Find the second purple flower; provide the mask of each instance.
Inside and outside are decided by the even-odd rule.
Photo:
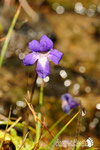
[[[70,114],[71,109],[78,107],[80,104],[78,99],[72,98],[72,96],[68,93],[66,93],[61,96],[62,102],[62,107],[63,111],[67,113],[68,114]]]
[[[31,53],[26,56],[25,57],[23,60],[23,64],[26,66],[32,66],[38,59],[37,66],[36,70],[38,74],[41,78],[44,78],[50,74],[50,70],[49,59],[53,61],[56,65],[58,65],[63,55],[63,53],[55,49],[53,49],[53,44],[52,40],[45,35],[43,35],[40,40],[40,44],[37,40],[31,40],[33,41],[29,42],[29,47],[32,52],[33,53]]]

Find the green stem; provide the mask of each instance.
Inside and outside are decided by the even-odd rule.
[[[43,102],[43,91],[44,83],[43,80],[40,88],[40,92],[39,103],[39,108],[38,117],[41,121],[42,118],[41,109]],[[41,124],[38,120],[37,122],[36,129],[36,143],[38,143],[40,137],[41,131]]]
[[[11,115],[12,105],[10,108],[8,120],[5,131],[4,135],[1,146],[2,146],[3,143],[5,139],[7,131],[7,129],[9,125]]]
[[[0,68],[1,68],[4,57],[9,43],[12,32],[13,29],[17,20],[21,9],[21,5],[20,5],[12,21],[11,25],[7,34],[6,39],[4,43],[3,47],[1,51],[0,62]]]

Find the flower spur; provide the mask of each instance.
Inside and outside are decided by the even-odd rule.
[[[29,48],[32,52],[24,57],[23,62],[24,65],[27,66],[32,66],[37,60],[37,66],[36,70],[38,74],[41,78],[44,78],[50,74],[50,70],[49,59],[53,61],[56,65],[58,65],[63,55],[64,54],[56,49],[53,49],[53,44],[52,40],[45,35],[43,35],[40,40],[40,44],[37,40],[31,40],[33,41],[29,42]]]

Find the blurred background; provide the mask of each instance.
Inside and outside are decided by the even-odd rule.
[[[99,149],[100,147],[100,0],[89,0],[85,1],[81,0],[72,0],[74,1],[66,0],[26,0],[19,0],[22,5],[21,11],[11,36],[10,42],[4,59],[2,68],[0,71],[0,114],[1,114],[7,117],[9,112],[9,108],[11,104],[13,105],[12,116],[17,117],[24,114],[26,105],[24,101],[24,96],[27,96],[27,89],[31,90],[35,68],[35,65],[31,67],[24,67],[22,60],[30,51],[28,47],[28,42],[34,39],[39,40],[42,35],[45,34],[51,38],[54,43],[54,47],[64,53],[63,59],[61,61],[59,66],[55,66],[52,62],[51,65],[51,72],[50,76],[44,79],[45,84],[44,91],[44,104],[42,108],[42,112],[45,119],[45,124],[49,127],[59,119],[64,113],[61,108],[61,94],[68,92],[74,97],[78,97],[81,101],[83,106],[86,110],[86,113],[82,117],[80,128],[80,139],[86,139],[90,136],[94,141],[94,146]],[[0,39],[6,36],[10,26],[19,4],[18,0],[0,0]],[[77,125],[77,119],[70,124],[70,125],[60,137],[60,140],[65,140],[74,139],[75,137]],[[33,99],[33,104],[37,112],[38,109],[39,88],[42,82],[41,78],[37,78],[37,85]],[[68,116],[52,131],[56,134],[75,113],[77,111],[76,109],[72,111],[71,115]],[[30,114],[30,125],[35,126],[33,122],[34,122],[33,118]],[[4,41],[0,41],[0,51],[1,51]],[[46,137],[44,145],[50,139],[49,135]],[[29,6],[28,8],[27,3],[28,2]],[[24,115],[23,118],[24,121]]]

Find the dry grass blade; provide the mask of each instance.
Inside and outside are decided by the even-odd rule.
[[[25,136],[21,145],[19,149],[20,150],[21,150],[21,149],[24,144],[29,133],[29,131]]]
[[[23,117],[19,117],[7,130],[8,133],[14,126],[16,126],[16,125],[22,118]]]
[[[29,123],[29,108],[26,109],[26,114],[25,114],[25,128],[24,127],[23,138],[26,134],[28,130],[28,123]],[[31,95],[30,94],[29,101],[31,103],[32,102],[32,99],[34,94],[35,86],[36,85],[36,81],[38,76],[37,74],[37,71],[35,75],[35,78],[32,87]],[[28,82],[27,82],[28,83]],[[28,84],[27,85],[28,85]]]
[[[30,91],[28,89],[27,92],[28,99],[30,99]]]
[[[37,22],[39,20],[39,16],[29,5],[26,0],[19,0],[20,3],[26,13],[32,18],[34,22]]]
[[[10,7],[12,2],[12,0],[4,0],[4,8],[3,9],[4,9],[4,11],[7,11]],[[13,0],[14,1],[14,0]]]
[[[37,116],[34,110],[32,105],[28,102],[26,98],[25,99],[25,100],[29,108],[34,116],[41,124],[41,125],[45,126],[44,127],[49,133],[52,137],[54,137],[47,127],[46,126]]]

